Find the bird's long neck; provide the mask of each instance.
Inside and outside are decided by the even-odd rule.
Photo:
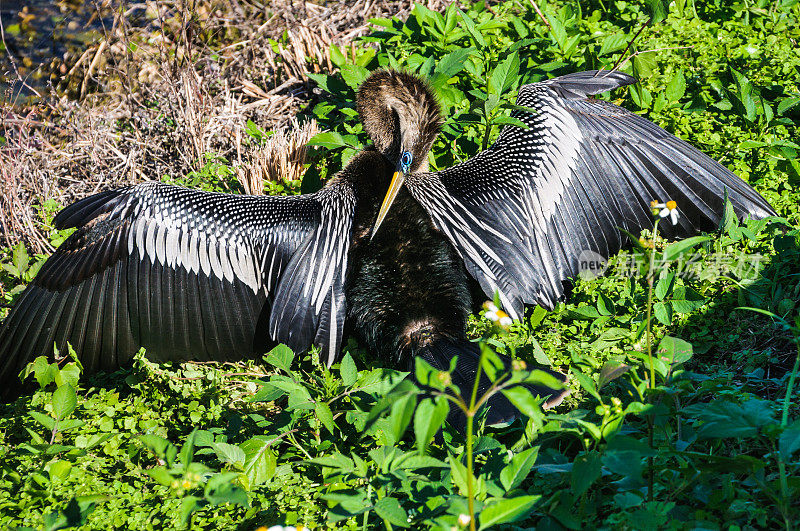
[[[374,73],[366,79],[359,89],[357,97],[357,107],[364,129],[370,137],[377,151],[391,161],[397,161],[401,150],[409,150],[413,156],[412,171],[418,171],[427,166],[427,155],[441,128],[440,108],[432,93],[422,80],[406,73],[387,70],[382,70]]]

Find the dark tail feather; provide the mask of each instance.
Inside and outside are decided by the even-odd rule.
[[[451,375],[452,383],[461,389],[463,396],[470,396],[472,391],[480,359],[480,350],[478,344],[463,340],[455,342],[442,339],[420,351],[418,355],[436,369],[448,371],[452,357],[458,356],[457,366]],[[488,426],[509,424],[521,415],[503,394],[497,393],[487,402],[489,409],[486,420]],[[568,389],[554,389],[539,385],[526,385],[532,394],[547,398],[542,406],[546,409],[559,405],[569,393]],[[448,418],[449,423],[464,432],[466,424],[466,418],[461,410],[452,406]],[[478,388],[478,398],[490,387],[490,380],[482,373]],[[534,367],[548,373],[565,383],[566,375],[541,366]],[[503,355],[497,354],[508,368],[512,361]]]

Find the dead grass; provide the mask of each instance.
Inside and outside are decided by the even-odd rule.
[[[192,2],[159,0],[122,6],[116,1],[95,4],[96,9],[113,12],[113,22],[101,39],[67,57],[57,68],[63,73],[57,86],[62,97],[51,97],[29,107],[12,106],[13,95],[0,102],[0,134],[7,140],[0,148],[0,245],[8,246],[24,240],[36,253],[52,251],[37,207],[51,198],[63,205],[97,191],[165,176],[177,177],[202,167],[209,152],[236,163],[237,173],[250,193],[260,193],[264,188],[259,179],[296,181],[302,174],[307,140],[314,134],[316,124],[300,124],[291,118],[314,97],[305,72],[332,71],[328,50],[331,43],[347,46],[369,31],[368,18],[407,15],[412,3],[395,1],[355,0],[317,4],[279,0],[263,4],[255,0],[197,0]],[[244,130],[249,119],[264,130],[277,130],[264,146],[250,140]],[[443,9],[445,1],[431,0],[426,4],[433,9]]]

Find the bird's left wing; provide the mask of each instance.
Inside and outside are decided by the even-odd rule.
[[[646,119],[613,104],[586,97],[636,82],[624,73],[587,71],[521,87],[516,104],[529,109],[512,113],[529,128],[506,126],[490,148],[462,164],[437,173],[407,175],[405,185],[459,252],[469,272],[478,280],[488,297],[497,291],[512,317],[521,317],[524,303],[550,307],[565,294],[562,282],[578,274],[581,255],[608,257],[620,250],[626,241],[619,228],[635,233],[653,226],[651,200],[675,200],[681,215],[677,227],[659,226],[668,237],[683,237],[700,230],[714,230],[722,215],[727,194],[738,216],[759,218],[774,214],[771,207],[755,190],[723,166]]]
[[[348,182],[335,180],[317,193],[300,196],[249,196],[203,192],[154,182],[96,194],[64,208],[55,219],[57,227],[77,229],[50,257],[0,325],[0,385],[15,386],[17,373],[35,356],[52,354],[54,342],[62,351],[68,341],[88,371],[114,369],[127,362],[140,347],[145,347],[150,360],[197,360],[234,361],[261,352],[270,339],[302,351],[317,343],[331,364],[339,349],[345,315],[343,286],[355,199]]]

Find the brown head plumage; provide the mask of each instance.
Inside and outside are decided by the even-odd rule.
[[[431,90],[424,81],[408,73],[391,70],[379,70],[372,73],[359,87],[356,100],[358,112],[363,126],[379,152],[392,162],[397,161],[401,148],[410,151],[413,156],[411,171],[427,170],[427,155],[441,128],[442,123],[439,105]]]

